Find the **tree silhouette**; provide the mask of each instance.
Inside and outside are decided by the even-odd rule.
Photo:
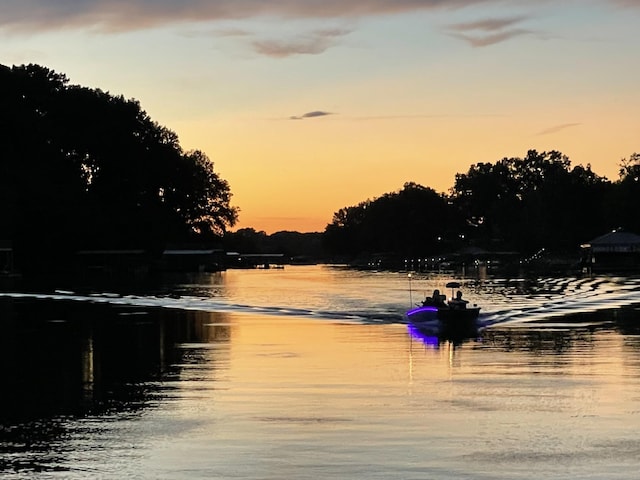
[[[621,227],[628,230],[640,233],[640,214],[638,211],[638,203],[640,200],[640,153],[634,153],[628,158],[623,158],[620,163],[619,179],[616,185],[611,204],[613,208],[608,212],[615,222],[614,226]]]
[[[557,151],[542,152],[530,149],[523,158],[504,158],[494,163],[472,164],[466,173],[458,173],[448,196],[439,194],[429,188],[407,182],[401,191],[338,210],[325,230],[324,237],[328,251],[355,256],[359,253],[385,252],[417,257],[458,251],[465,246],[475,246],[491,251],[516,251],[525,256],[543,248],[557,252],[576,252],[581,244],[617,226],[640,230],[640,218],[635,207],[640,199],[640,155],[635,154],[621,163],[620,180],[614,183],[595,174],[589,165],[572,167],[569,158]]]
[[[359,253],[391,253],[408,256],[416,256],[441,251],[457,240],[461,223],[460,218],[452,208],[445,196],[437,193],[433,189],[413,183],[406,183],[400,191],[386,194],[376,199],[363,202],[356,206],[344,208],[335,213],[332,222],[325,229],[325,243],[328,250],[337,253],[353,255]]]
[[[569,159],[558,151],[540,153],[531,149],[524,158],[505,158],[493,165],[483,163],[471,166],[468,173],[456,175],[456,182],[452,190],[452,196],[458,208],[466,215],[469,224],[478,226],[477,231],[469,230],[470,238],[485,246],[495,243],[526,253],[544,247],[563,250],[574,247],[597,233],[602,224],[602,203],[610,187],[610,182],[594,174],[589,166],[571,168]]]
[[[0,66],[0,178],[2,229],[0,236],[13,240],[17,256],[26,267],[43,268],[59,263],[80,248],[140,248],[156,252],[168,241],[184,241],[191,238],[210,239],[223,234],[226,228],[235,225],[238,210],[231,206],[229,185],[214,172],[212,163],[201,151],[183,152],[175,133],[151,120],[137,101],[111,95],[100,90],[70,85],[66,76],[37,65],[14,67]]]

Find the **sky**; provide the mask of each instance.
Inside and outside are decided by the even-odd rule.
[[[590,165],[595,173],[616,181],[621,160],[640,150],[640,0],[221,0],[1,0],[0,5],[0,63],[7,65],[39,64],[66,75],[72,83],[138,100],[153,120],[177,133],[184,150],[199,149],[206,153],[233,193],[232,204],[240,209],[238,228],[251,228],[268,233],[284,230],[305,232],[322,231],[339,209],[401,189],[409,181],[446,193],[454,185],[456,173],[466,173],[472,164],[525,156],[529,149],[562,151],[575,165]]]

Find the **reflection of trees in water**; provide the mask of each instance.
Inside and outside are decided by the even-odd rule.
[[[640,306],[634,308],[630,308],[618,310],[614,314],[616,328],[622,336],[622,347],[625,354],[623,357],[624,366],[631,371],[633,375],[640,375]]]
[[[176,378],[185,363],[209,361],[207,358],[183,358],[190,353],[177,345],[225,342],[230,341],[230,330],[219,314],[173,310],[135,308],[103,304],[81,304],[77,302],[18,300],[1,299],[0,304],[0,372],[3,392],[0,398],[0,470],[35,470],[48,468],[42,462],[58,463],[53,452],[41,457],[55,438],[59,441],[67,435],[64,419],[68,417],[117,413],[136,415],[141,409],[150,408],[168,392],[170,380]],[[37,464],[32,457],[37,454],[39,459]]]
[[[619,309],[613,312],[613,317],[618,331],[625,335],[640,335],[640,306],[632,308]],[[625,343],[628,343],[632,345],[635,343],[640,344],[640,337],[630,338],[625,339]]]
[[[63,418],[59,419],[49,419],[41,421],[34,421],[10,426],[4,424],[0,426],[0,472],[6,471],[17,472],[23,471],[33,472],[60,471],[61,467],[55,467],[60,464],[64,457],[64,452],[56,452],[51,445],[67,434]]]
[[[159,309],[144,309],[103,304],[84,304],[56,301],[11,300],[1,302],[3,317],[1,341],[2,345],[0,369],[5,393],[0,418],[27,418],[56,413],[74,413],[100,408],[108,408],[119,403],[130,407],[144,400],[145,382],[161,380],[176,373],[176,366],[181,364],[184,350],[176,348],[177,344],[224,342],[230,341],[229,327],[219,320],[221,314]]]

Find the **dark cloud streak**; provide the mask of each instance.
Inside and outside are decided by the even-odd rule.
[[[324,111],[317,110],[319,111],[311,111],[299,116],[292,116],[288,118],[291,120],[300,120],[312,118],[322,117],[330,115],[333,115],[333,113]]]
[[[503,42],[518,36],[532,34],[532,31],[524,29],[514,29],[494,34],[482,36],[473,36],[462,34],[452,34],[452,35],[465,41],[474,47],[484,47]]]
[[[449,30],[458,31],[495,31],[502,30],[513,25],[521,22],[527,18],[519,15],[519,17],[503,18],[497,18],[485,19],[473,22],[454,24],[449,26]]]
[[[559,131],[574,127],[581,125],[581,123],[564,123],[566,124],[557,125],[546,129],[539,132],[538,133],[537,135],[541,136],[543,135],[547,135],[559,132]]]

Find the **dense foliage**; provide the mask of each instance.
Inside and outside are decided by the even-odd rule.
[[[224,238],[224,246],[227,251],[243,253],[268,254],[281,254],[289,260],[300,262],[311,261],[319,261],[325,258],[321,233],[304,233],[288,231],[280,231],[269,235],[262,231],[257,231],[252,228],[244,228],[236,231],[227,233]]]
[[[558,152],[539,153],[532,150],[523,158],[505,158],[493,165],[481,163],[471,166],[467,174],[457,174],[451,196],[456,206],[468,220],[467,238],[487,246],[492,242],[517,251],[530,252],[543,247],[554,249],[570,249],[609,229],[604,209],[611,193],[611,183],[594,174],[589,167],[579,166],[571,169],[569,159]]]
[[[424,251],[432,253],[441,250],[446,245],[456,241],[455,237],[462,227],[462,218],[447,200],[445,196],[437,193],[432,189],[408,182],[400,192],[389,193],[373,200],[364,201],[356,206],[344,208],[335,213],[332,222],[325,228],[325,242],[329,251],[354,255],[364,252],[379,253],[391,253],[405,255],[419,255]]]
[[[36,65],[14,67],[0,66],[0,240],[11,240],[20,264],[43,266],[81,249],[109,249],[140,248],[150,251],[161,249],[166,242],[209,239],[220,235],[237,220],[237,210],[230,205],[229,185],[214,172],[212,163],[201,151],[183,152],[176,134],[152,121],[137,102],[97,90],[70,85],[66,76]]]
[[[338,210],[325,230],[325,243],[332,252],[346,254],[388,252],[419,257],[474,247],[494,251],[514,251],[526,255],[542,248],[558,252],[575,251],[580,244],[615,228],[640,231],[640,215],[637,209],[640,198],[640,154],[622,160],[619,181],[612,182],[593,173],[589,165],[572,167],[569,159],[558,151],[540,153],[531,149],[524,158],[505,158],[495,163],[479,163],[471,166],[466,174],[456,174],[455,183],[448,195],[438,195],[433,190],[411,183],[398,192]]]

